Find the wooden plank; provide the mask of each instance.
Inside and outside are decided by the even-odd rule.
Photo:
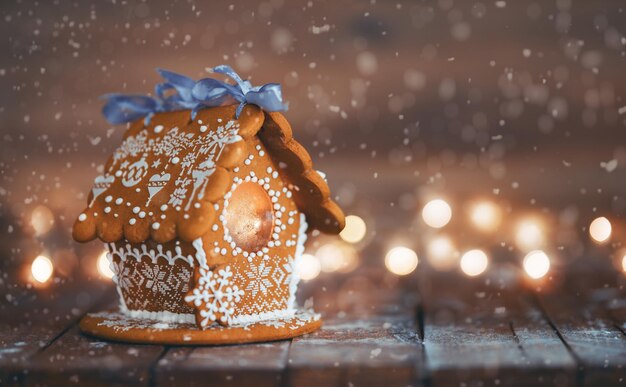
[[[579,385],[590,386],[623,386],[626,382],[626,336],[619,323],[620,308],[609,310],[606,301],[619,305],[626,302],[625,290],[616,280],[614,271],[603,272],[597,269],[591,277],[586,271],[572,270],[566,274],[561,287],[552,292],[537,294],[539,301],[548,317],[579,362]]]
[[[355,300],[353,313],[338,311],[331,317],[327,317],[321,330],[310,335],[293,339],[290,347],[286,381],[291,386],[348,385],[363,386],[395,386],[420,385],[423,374],[423,354],[413,307],[404,309],[404,313],[399,313],[399,309],[392,306],[401,299],[397,291],[391,296],[385,291],[380,291],[379,294],[353,294]],[[376,313],[387,310],[392,314],[366,314],[367,310]],[[364,307],[358,307],[357,299],[362,301]],[[383,303],[391,303],[391,307],[383,307]]]
[[[36,386],[43,385],[54,386],[81,385],[100,386],[123,385],[148,385],[150,380],[150,367],[164,351],[164,347],[156,346],[129,345],[118,343],[101,341],[84,335],[75,326],[44,350],[30,359],[24,381],[24,386]]]
[[[154,374],[155,386],[178,386],[182,385],[191,386],[260,386],[280,386],[286,365],[289,341],[282,342],[212,347],[186,348],[171,348],[155,367]]]
[[[10,316],[5,316],[4,321],[0,326],[0,385],[21,383],[24,372],[29,366],[29,359],[44,348],[48,346],[64,332],[74,325],[85,312],[97,305],[107,302],[114,297],[114,291],[109,287],[98,287],[93,288],[89,291],[80,291],[74,287],[68,287],[53,296],[49,295],[30,298],[22,304],[11,308]]]
[[[492,278],[468,278],[456,273],[445,274],[430,272],[422,274],[423,294],[425,298],[424,344],[430,380],[433,386],[462,385],[509,385],[513,386],[570,384],[575,382],[575,361],[547,321],[522,288],[514,281],[496,280],[498,273]]]

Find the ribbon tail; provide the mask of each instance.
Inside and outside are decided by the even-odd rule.
[[[245,100],[238,105],[238,106],[236,110],[235,117],[236,118],[238,119],[242,111],[246,104]]]

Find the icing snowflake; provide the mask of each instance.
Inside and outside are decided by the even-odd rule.
[[[119,261],[112,261],[110,266],[114,274],[113,279],[112,277],[113,282],[117,284],[120,288],[125,289],[131,289],[134,285],[132,278],[132,274],[129,268],[124,266],[124,262],[121,260]]]
[[[162,271],[158,265],[151,266],[144,266],[141,271],[146,281],[145,287],[155,293],[167,293],[170,289],[166,282],[164,280],[165,276],[170,273],[168,272]]]
[[[271,266],[266,266],[265,262],[262,262],[256,266],[253,262],[249,264],[249,269],[246,273],[250,281],[245,289],[251,291],[253,297],[255,297],[259,291],[263,293],[264,296],[267,295],[268,288],[270,288],[274,286],[272,282],[268,277],[272,268]]]
[[[200,322],[201,327],[205,328],[212,322],[218,322],[224,324],[230,324],[232,320],[236,305],[244,294],[244,291],[239,289],[239,287],[231,284],[230,278],[233,274],[229,266],[215,272],[206,267],[199,267],[199,276],[196,286],[191,293],[185,297],[185,301],[195,306],[199,314],[203,318]]]

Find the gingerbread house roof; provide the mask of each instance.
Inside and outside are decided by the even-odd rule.
[[[344,227],[344,217],[340,208],[331,200],[328,185],[319,173],[313,169],[311,158],[303,146],[293,139],[290,125],[281,113],[264,111],[254,105],[246,105],[239,117],[235,118],[236,105],[202,109],[192,121],[189,110],[176,111],[155,114],[146,126],[143,119],[131,123],[120,146],[113,154],[105,167],[105,174],[96,178],[85,209],[74,223],[73,236],[78,241],[90,241],[97,237],[106,242],[112,242],[124,239],[136,243],[151,239],[161,244],[176,239],[191,241],[205,234],[217,218],[214,204],[221,200],[232,183],[234,169],[246,162],[251,138],[258,136],[277,166],[281,176],[291,187],[296,204],[305,215],[310,226],[326,233],[337,233]]]

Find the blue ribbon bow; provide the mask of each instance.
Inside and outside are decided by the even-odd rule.
[[[137,95],[108,94],[103,96],[107,101],[102,111],[106,119],[113,124],[127,123],[145,116],[146,125],[155,113],[179,110],[192,109],[191,118],[194,119],[198,111],[206,107],[213,107],[239,103],[236,112],[237,119],[246,104],[253,104],[257,105],[266,111],[287,111],[287,104],[283,103],[280,84],[272,83],[254,87],[249,82],[242,79],[230,66],[222,65],[214,68],[213,72],[224,74],[233,79],[237,83],[233,85],[211,78],[205,78],[198,81],[170,71],[160,69],[156,71],[167,81],[156,85],[155,90],[156,97]],[[169,91],[175,91],[167,96]]]

